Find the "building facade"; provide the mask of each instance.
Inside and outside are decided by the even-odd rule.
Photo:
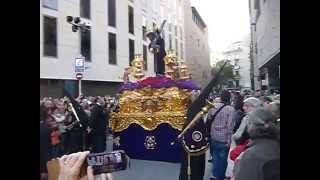
[[[253,82],[255,90],[269,90],[276,89],[280,90],[280,0],[249,0],[249,4],[251,24],[251,46],[250,56],[252,59],[252,63],[251,78]]]
[[[192,75],[192,79],[202,87],[203,89],[211,79],[211,73],[210,54],[210,50],[208,42],[208,29],[205,23],[198,12],[195,7],[191,7],[189,0],[186,0],[184,8],[185,15],[184,20],[185,18],[185,25],[186,51],[186,56],[185,60],[189,67],[190,71]]]
[[[223,54],[224,54],[225,58],[231,60],[232,65],[234,65],[234,71],[235,79],[234,84],[236,88],[250,88],[251,90],[250,71],[250,38],[251,40],[250,35],[246,36],[242,41],[235,42],[231,44]]]
[[[86,95],[114,95],[121,84],[124,68],[128,67],[135,54],[139,54],[143,55],[146,65],[146,76],[155,75],[153,58],[153,54],[148,51],[148,41],[145,36],[146,32],[156,26],[160,26],[161,22],[165,19],[167,20],[163,34],[166,44],[166,50],[172,49],[176,50],[177,56],[183,59],[185,56],[184,8],[184,1],[180,0],[80,0],[41,0],[40,6],[40,97],[48,96],[55,97],[59,97],[63,95],[63,89],[67,89],[73,96],[78,96],[78,84],[75,75],[75,59],[81,55],[85,57],[85,70],[82,81],[82,92]],[[66,20],[67,16],[79,17],[91,25],[91,30],[86,32],[73,32],[71,25]]]

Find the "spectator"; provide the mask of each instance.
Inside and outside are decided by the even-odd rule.
[[[56,158],[60,156],[61,154],[61,135],[59,131],[58,126],[55,126],[52,131],[51,134],[51,138],[52,150],[53,158]]]
[[[103,103],[100,98],[93,106],[92,109],[90,120],[91,125],[90,126],[92,130],[91,133],[92,152],[96,153],[105,151],[106,147],[106,137],[107,119],[109,119],[109,118],[108,114],[105,113],[103,109]]]
[[[43,122],[41,123],[40,124],[40,175],[41,179],[47,179],[48,173],[46,163],[53,157],[52,154],[52,147],[50,141],[50,130]]]
[[[211,109],[209,112],[207,117],[208,121],[212,120],[210,135],[210,152],[213,158],[213,162],[212,177],[209,179],[224,180],[225,176],[225,173],[227,165],[227,160],[231,139],[232,131],[234,127],[233,117],[234,109],[230,104],[230,100],[231,96],[228,91],[224,90],[221,94],[221,103],[217,103],[217,109]]]
[[[247,121],[248,117],[246,115],[242,120],[242,121],[238,129],[233,135],[232,137],[234,141],[235,141],[237,145],[240,144],[244,143],[245,140],[248,139],[248,135],[246,131]],[[261,101],[259,99],[252,97],[251,97],[244,100],[243,109],[246,114],[247,114],[253,110],[255,109],[263,106]]]
[[[279,132],[275,126],[273,122],[274,118],[271,112],[265,108],[259,108],[251,112],[248,117],[248,132],[252,141],[249,145],[249,148],[240,155],[235,163],[235,180],[280,180],[280,143],[277,139]]]
[[[239,94],[238,94],[235,100],[235,104],[234,105],[235,111],[233,115],[233,120],[235,124],[233,129],[233,133],[235,133],[238,129],[242,121],[242,120],[246,114],[244,112],[242,108],[243,104],[243,99],[241,95]],[[225,176],[229,179],[232,177],[233,177],[233,167],[234,163],[233,162],[230,158],[230,151],[229,153],[227,161],[228,163]],[[234,141],[231,141],[231,143],[229,151],[236,147],[236,145]]]
[[[279,101],[275,101],[275,102],[270,103],[267,107],[271,112],[275,118],[275,119],[279,119],[280,117],[280,103]]]
[[[235,124],[233,131],[233,133],[235,133],[239,127],[241,123],[242,119],[245,115],[245,114],[242,107],[243,107],[243,97],[239,94],[238,94],[235,100],[234,106],[235,112],[233,116],[233,117]]]
[[[265,96],[262,98],[263,102],[263,106],[266,107],[271,103],[273,102],[272,98],[268,96]]]

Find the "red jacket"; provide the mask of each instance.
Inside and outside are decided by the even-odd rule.
[[[231,149],[230,155],[230,159],[234,161],[238,158],[237,157],[249,147],[248,145],[249,141],[249,139],[244,142],[244,143],[237,146],[232,150]]]

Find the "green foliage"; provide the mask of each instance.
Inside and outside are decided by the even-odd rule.
[[[235,67],[228,62],[222,71],[219,77],[217,84],[221,86],[221,85],[225,85],[230,86],[229,82],[230,80],[234,80],[235,76],[233,73],[233,68]],[[212,76],[218,75],[217,74],[219,70],[220,70],[223,65],[225,61],[223,60],[220,61],[219,60],[213,68],[212,68],[211,72]]]

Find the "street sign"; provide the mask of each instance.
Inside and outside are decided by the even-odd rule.
[[[83,78],[83,74],[81,73],[77,73],[76,75],[76,79],[79,80],[81,80]]]
[[[78,57],[80,58],[76,58],[75,61],[75,72],[78,73],[83,73],[85,69],[85,59],[82,57]]]

